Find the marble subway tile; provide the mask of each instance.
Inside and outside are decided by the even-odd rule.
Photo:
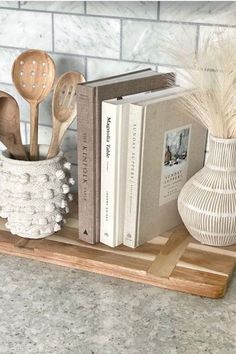
[[[205,49],[204,49],[207,44],[207,47],[212,46],[214,47],[214,43],[216,43],[219,39],[222,40],[232,40],[232,43],[236,44],[236,28],[225,27],[215,26],[200,26],[198,49],[199,52],[203,51],[203,55],[204,55]],[[214,57],[211,61],[209,58],[209,63],[208,68],[211,69],[216,69]]]
[[[1,25],[0,38],[0,46],[6,46],[24,48],[37,48],[47,50],[52,50],[52,31],[51,14],[41,13],[37,13],[37,16],[34,12],[26,11],[10,10],[2,9],[0,12],[0,21]]]
[[[87,5],[87,14],[99,15],[106,16],[112,16],[126,18],[126,17],[133,18],[153,19],[157,19],[157,2],[153,1],[134,1],[136,2],[128,1],[120,1],[122,2],[114,1],[88,1],[86,5]]]
[[[212,1],[174,1],[170,2],[162,1],[160,3],[160,20],[171,21],[177,21],[190,22],[203,23],[227,25],[236,25],[236,2],[232,1],[218,1],[220,2]]]
[[[176,61],[170,53],[170,49],[176,48],[178,50],[179,48],[187,55],[193,54],[195,50],[196,38],[196,26],[192,25],[186,25],[167,23],[159,23],[138,21],[124,20],[123,31],[123,59],[134,60],[146,62],[169,64],[175,64]]]
[[[69,161],[74,164],[77,164],[77,132],[75,131],[68,130],[65,134],[61,145],[61,149],[64,151],[65,155],[68,160]],[[39,125],[38,136],[38,140],[39,144],[44,144],[49,145],[51,140],[52,132],[52,128],[50,127],[43,126]],[[29,145],[30,128],[30,124],[27,123],[27,142]]]
[[[5,7],[12,8],[18,8],[18,1],[0,1],[0,7],[3,8],[7,8]]]
[[[207,40],[209,45],[214,44],[215,41],[216,43],[218,39],[230,39],[235,41],[236,35],[236,28],[225,27],[215,26],[200,26],[199,38],[199,42],[198,46],[200,50],[204,45],[205,45]]]
[[[68,71],[78,71],[82,73],[84,76],[85,72],[85,59],[81,57],[72,56],[60,54],[50,54],[55,62],[56,66],[56,73],[57,77],[64,73]]]
[[[155,70],[155,65],[146,64],[134,63],[123,61],[115,61],[102,59],[98,59],[88,58],[87,67],[87,72],[88,80],[93,80],[120,74],[131,71],[134,71],[149,68]]]
[[[102,18],[55,14],[54,19],[55,50],[55,52],[60,52],[72,53],[82,55],[115,58],[119,58],[120,52],[120,21],[117,19]]]
[[[28,9],[45,11],[58,12],[72,13],[79,14],[83,14],[84,12],[84,2],[82,1],[21,1],[19,6],[23,9]]]
[[[11,84],[12,82],[12,77],[11,72],[13,63],[16,58],[22,51],[17,49],[4,48],[0,48],[0,81],[2,82]]]
[[[38,130],[38,143],[41,144],[49,145],[50,143],[51,138],[52,134],[52,129],[51,127],[47,127],[39,125]],[[27,144],[31,143],[30,142],[30,125],[31,124],[27,123]]]

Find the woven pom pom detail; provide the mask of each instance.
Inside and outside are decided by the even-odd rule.
[[[68,199],[69,201],[73,201],[73,196],[70,192],[68,195]]]
[[[61,202],[60,206],[62,207],[60,208],[65,208],[67,205],[67,201],[63,199]]]
[[[31,200],[31,196],[30,192],[24,192],[26,193],[22,193],[22,200]]]
[[[47,218],[39,218],[38,223],[40,225],[47,225],[48,222]]]
[[[30,179],[30,175],[27,173],[25,173],[21,175],[20,174],[19,181],[21,184],[25,184],[29,183]]]
[[[47,200],[48,199],[52,199],[54,196],[54,191],[51,189],[47,189],[49,190],[44,191],[43,196],[43,198]]]
[[[64,168],[68,170],[71,170],[71,163],[69,162],[65,162],[64,164]]]
[[[37,181],[41,183],[45,183],[49,181],[49,176],[46,174],[42,174],[37,177]]]
[[[59,222],[63,219],[61,215],[59,214],[57,214],[55,218],[55,221],[58,222]]]
[[[57,179],[61,180],[65,178],[65,174],[63,170],[58,170],[57,172],[56,170],[56,175]]]
[[[71,179],[70,177],[68,181],[70,185],[74,185],[75,183],[74,177],[73,179],[71,176]]]
[[[69,193],[70,189],[68,185],[67,184],[63,184],[62,188],[63,192],[63,194],[65,194]]]
[[[48,212],[53,212],[55,209],[55,204],[53,203],[47,203],[45,207],[45,211]]]
[[[56,223],[54,226],[54,231],[56,232],[60,230],[61,230],[61,226],[60,225]]]
[[[40,232],[42,233],[40,234],[44,234],[44,233],[48,234],[53,233],[54,229],[55,228],[49,227],[48,227]]]

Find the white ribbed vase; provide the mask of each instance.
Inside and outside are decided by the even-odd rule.
[[[202,243],[215,246],[226,246],[236,243],[236,139],[221,139],[210,136],[209,154],[205,166],[186,183],[180,193],[178,200],[178,206],[179,212],[186,227],[193,237]]]
[[[46,155],[48,150],[48,146],[44,145],[39,146],[40,161],[22,161],[11,159],[7,150],[0,154],[0,217],[7,218],[6,227],[13,234],[27,238],[37,239],[46,237],[61,229],[64,222],[65,214],[69,211],[68,206],[68,202],[72,197],[69,184],[73,182],[70,173],[70,163],[66,161],[63,152],[60,151],[56,157],[47,160]]]

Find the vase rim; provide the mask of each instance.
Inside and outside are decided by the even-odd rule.
[[[48,159],[47,158],[47,153],[49,146],[45,144],[39,144],[39,153],[40,151],[43,158],[37,161],[30,161],[13,159],[9,157],[9,153],[7,149],[6,149],[1,152],[0,153],[0,160],[4,161],[8,161],[7,162],[14,165],[35,166],[39,164],[49,165],[49,164],[57,162],[63,156],[63,152],[60,150],[56,156],[52,158]],[[23,145],[28,151],[29,151],[29,145]]]
[[[219,138],[214,136],[210,133],[209,132],[209,136],[212,141],[229,144],[232,143],[236,143],[236,138]]]

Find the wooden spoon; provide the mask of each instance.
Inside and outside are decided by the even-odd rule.
[[[8,150],[16,159],[21,160],[28,160],[27,154],[22,144],[20,130],[19,107],[16,101],[13,97],[9,95],[9,97],[3,97],[5,96],[0,97],[0,139],[2,143],[6,146]]]
[[[18,56],[13,65],[12,74],[13,81],[18,91],[21,95],[30,105],[30,160],[38,160],[38,104],[43,101],[52,89],[55,76],[55,65],[51,57],[45,52],[38,50],[28,50]]]
[[[77,72],[68,72],[62,75],[61,75],[56,84],[54,91],[52,103],[53,125],[53,132],[51,141],[48,153],[47,158],[51,158],[57,155],[59,148],[60,144],[67,129],[72,122],[75,118],[77,113],[76,90],[77,84],[85,81],[84,77],[81,73]]]

